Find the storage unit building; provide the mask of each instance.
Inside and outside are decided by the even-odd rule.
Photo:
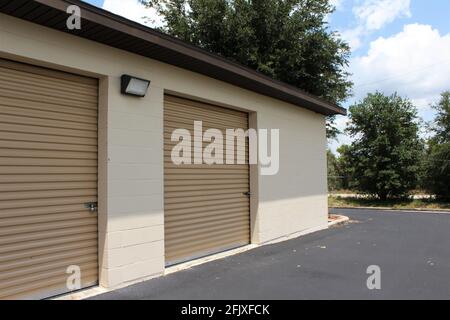
[[[112,288],[162,275],[167,266],[248,244],[263,244],[327,228],[326,143],[325,116],[333,114],[345,114],[345,110],[299,90],[155,31],[79,1],[38,0],[34,1],[0,1],[0,299],[47,297],[94,285]],[[235,155],[244,154],[247,162],[238,164],[173,164],[171,151],[176,143],[171,138],[174,129],[194,130],[194,121],[202,121],[203,133],[212,128],[224,132],[229,128],[280,129],[280,171],[274,175],[266,176],[259,174],[262,166],[248,163],[249,147],[247,142],[235,145]],[[121,91],[121,77],[126,74],[151,81],[147,94],[141,98],[124,95]],[[68,30],[66,8],[74,3],[81,8],[81,30]],[[193,147],[192,156],[198,151]]]

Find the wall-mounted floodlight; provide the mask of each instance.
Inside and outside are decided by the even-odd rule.
[[[130,76],[131,75],[122,75],[121,80],[121,93],[123,94],[135,96],[140,97],[145,97],[146,94],[148,90],[150,84],[149,80],[142,79]]]

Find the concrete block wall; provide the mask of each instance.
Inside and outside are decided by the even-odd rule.
[[[280,170],[275,176],[259,176],[259,197],[260,233],[259,238],[261,243],[268,242],[303,233],[322,229],[327,227],[328,219],[327,215],[328,205],[327,189],[326,142],[325,120],[323,116],[310,112],[299,112],[296,106],[286,106],[280,110],[275,108],[265,108],[263,112],[258,112],[258,125],[262,128],[280,128]]]
[[[104,260],[102,264],[102,276],[101,285],[109,287],[114,287],[146,278],[162,274],[164,270],[164,226],[163,197],[163,142],[162,138],[163,130],[163,90],[152,83],[148,96],[141,99],[127,96],[119,95],[110,100],[108,104],[108,174],[107,183],[108,187],[107,198],[108,218],[106,230],[106,239]],[[110,92],[116,92],[120,86],[118,77],[110,77]]]

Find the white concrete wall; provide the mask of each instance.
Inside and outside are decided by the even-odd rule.
[[[258,178],[258,206],[254,241],[262,243],[326,227],[327,221],[326,154],[325,119],[322,115],[188,71],[136,55],[0,14],[0,56],[31,62],[40,65],[102,77],[108,87],[106,128],[107,146],[107,179],[105,190],[104,220],[105,224],[100,231],[103,249],[101,284],[110,288],[161,274],[164,270],[163,159],[163,97],[166,90],[199,99],[256,112],[257,128],[280,128],[280,173],[274,176],[262,176]],[[149,93],[143,100],[120,95],[120,76],[126,73],[152,81]]]

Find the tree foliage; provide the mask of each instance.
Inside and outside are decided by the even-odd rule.
[[[437,114],[435,119],[433,128],[432,128],[436,135],[435,135],[434,139],[436,143],[443,143],[450,142],[450,91],[446,91],[441,94],[441,98],[439,102],[432,108],[436,110]]]
[[[436,134],[428,141],[428,148],[424,160],[422,185],[424,189],[430,192],[440,198],[450,200],[450,91],[447,91],[441,94],[441,99],[437,104],[433,106],[437,113],[432,129]]]
[[[410,101],[402,98],[395,94],[388,96],[378,93],[370,94],[360,102],[350,107],[350,124],[346,131],[356,140],[346,149],[348,164],[352,171],[351,186],[361,192],[377,196],[381,199],[405,197],[411,189],[416,187],[420,164],[420,159],[422,147],[422,143],[418,136],[419,126],[417,122],[417,111]]]
[[[450,142],[434,145],[430,150],[425,162],[425,172],[424,183],[425,189],[432,193],[440,199],[450,200]]]
[[[273,78],[292,85],[337,104],[343,102],[349,95],[352,84],[348,79],[347,67],[350,54],[349,46],[335,33],[329,30],[326,17],[334,11],[334,7],[326,0],[140,0],[148,6],[155,7],[166,23],[162,31],[210,51],[247,66]],[[337,132],[336,127],[328,126],[329,137],[335,136]]]
[[[351,146],[345,144],[340,146],[337,150],[339,157],[337,158],[338,168],[338,172],[340,179],[340,185],[341,189],[351,189],[352,185],[351,183],[353,175],[352,157],[351,150]]]
[[[338,157],[331,151],[327,150],[328,176],[328,181],[329,191],[340,190],[350,190],[350,183],[353,172],[351,164],[351,155],[349,151],[351,147],[348,145],[342,145],[337,149]]]
[[[327,150],[327,164],[328,186],[328,190],[330,191],[337,190],[341,189],[341,186],[339,178],[338,169],[338,162],[336,157],[332,151],[331,150]]]

